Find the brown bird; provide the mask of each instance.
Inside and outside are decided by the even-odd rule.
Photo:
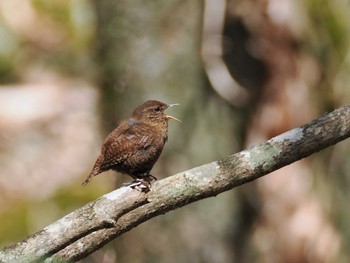
[[[111,132],[105,140],[103,144],[101,152],[90,174],[82,185],[86,185],[93,177],[107,170],[112,170],[129,175],[135,180],[128,185],[133,187],[141,185],[141,190],[149,190],[149,185],[151,180],[156,178],[151,175],[150,172],[153,166],[158,159],[167,140],[168,136],[168,120],[171,119],[179,121],[179,120],[163,112],[168,108],[179,104],[167,104],[153,100],[149,100],[137,107],[133,112],[132,117],[121,122],[119,126]]]

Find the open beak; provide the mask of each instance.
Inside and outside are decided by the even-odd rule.
[[[164,116],[169,120],[170,119],[180,122],[182,122],[180,120],[172,116],[168,115]],[[177,103],[174,104],[170,104],[166,105],[169,107],[167,108],[171,107],[181,105]]]
[[[182,122],[180,120],[172,116],[168,115],[164,116],[169,120],[170,119],[180,122]]]
[[[175,104],[170,104],[166,105],[169,107],[167,108],[180,105],[179,103],[173,103]]]

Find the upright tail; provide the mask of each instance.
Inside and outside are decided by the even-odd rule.
[[[98,159],[95,164],[92,170],[89,175],[82,184],[82,186],[84,186],[89,183],[92,179],[94,177],[102,172],[100,168],[100,164],[99,159]]]

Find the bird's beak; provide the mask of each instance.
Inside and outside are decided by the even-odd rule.
[[[170,104],[166,105],[169,107],[167,108],[171,107],[181,105],[178,103],[174,103],[176,104]]]
[[[181,122],[180,120],[174,117],[169,115],[165,115],[165,116],[167,120],[171,119],[176,121]],[[174,104],[170,104],[166,105],[169,107],[167,108],[171,107],[181,105],[177,103]]]
[[[180,120],[172,116],[168,115],[165,116],[167,120],[171,119],[176,121],[181,122]]]

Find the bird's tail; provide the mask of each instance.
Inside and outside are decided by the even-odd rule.
[[[82,184],[82,186],[84,186],[89,183],[92,179],[94,177],[102,172],[100,168],[99,162],[97,161],[99,161],[98,159],[94,166],[92,170],[89,175]]]

